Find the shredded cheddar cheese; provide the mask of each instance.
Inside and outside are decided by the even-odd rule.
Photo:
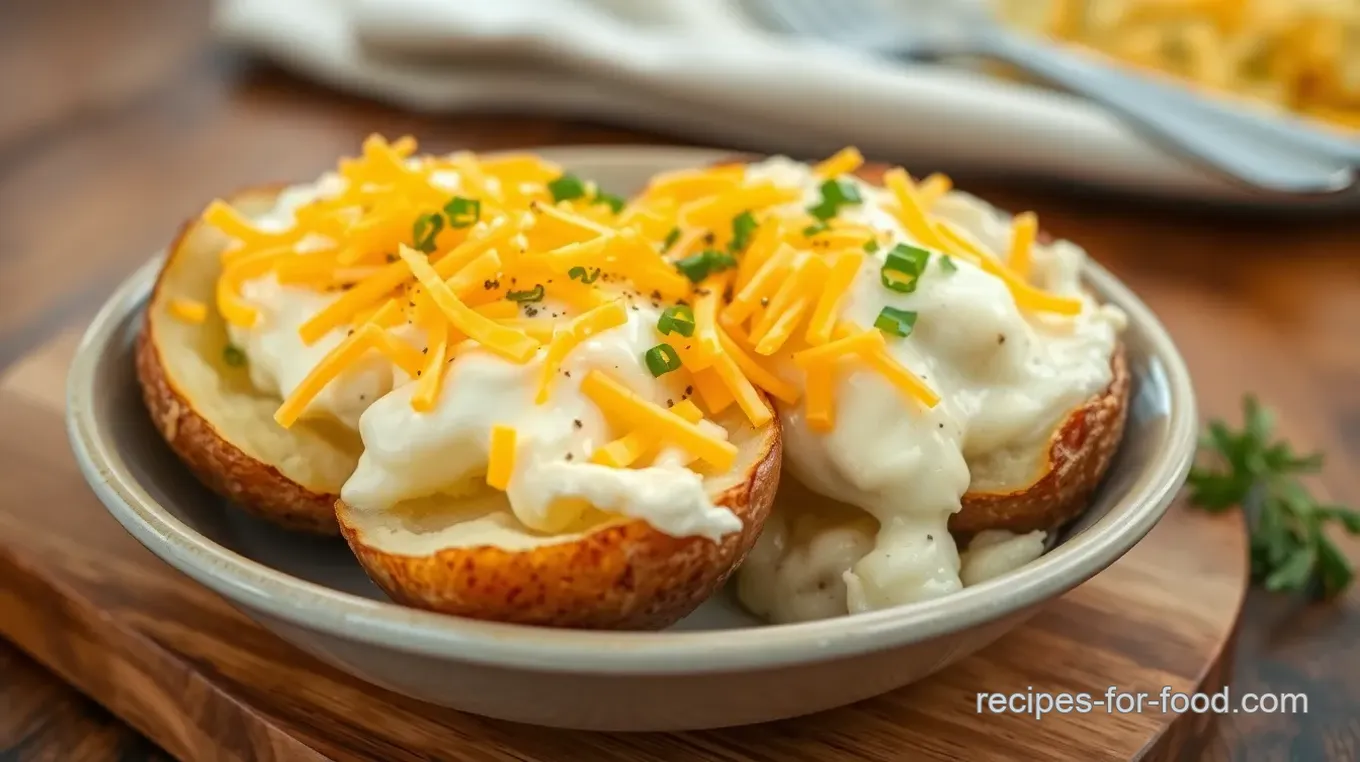
[[[291,427],[329,384],[360,362],[381,356],[414,383],[409,405],[417,415],[433,412],[458,378],[451,365],[477,349],[532,369],[536,404],[549,405],[567,359],[593,336],[628,326],[642,301],[663,314],[644,365],[654,375],[690,388],[674,407],[662,407],[599,368],[572,382],[605,415],[613,438],[593,450],[590,462],[616,468],[640,468],[667,447],[718,471],[733,466],[737,449],[704,421],[736,406],[751,426],[767,426],[776,415],[768,398],[803,407],[810,428],[821,433],[834,429],[838,375],[851,369],[879,374],[915,404],[934,407],[941,397],[893,356],[880,329],[859,330],[840,321],[851,294],[858,294],[865,273],[878,277],[880,249],[894,246],[893,233],[838,213],[839,206],[864,203],[849,178],[865,161],[858,149],[847,148],[811,169],[825,199],[821,206],[805,207],[804,188],[749,174],[741,163],[658,174],[638,196],[623,200],[532,155],[418,157],[411,137],[390,142],[372,135],[358,157],[340,161],[338,187],[294,209],[292,226],[277,231],[216,200],[203,211],[202,220],[227,238],[214,291],[216,312],[230,325],[252,331],[260,316],[245,283],[271,277],[281,286],[335,294],[297,330],[302,343],[336,342],[276,410],[275,421]],[[917,185],[901,167],[888,171],[874,201],[892,214],[913,243],[956,257],[1003,281],[1020,308],[1069,316],[1082,312],[1081,299],[1046,292],[1030,283],[1038,223],[1031,212],[1016,216],[1008,249],[999,256],[931,212],[953,186],[946,175],[932,174]],[[494,426],[490,434],[487,484],[504,491],[514,471],[518,433],[509,426]],[[213,305],[172,298],[167,309],[180,320],[203,323]]]
[[[172,298],[169,302],[169,310],[172,315],[185,322],[197,324],[205,322],[207,314],[207,305],[199,301],[182,298]]]
[[[517,438],[516,429],[503,425],[492,426],[489,446],[488,467],[485,482],[492,488],[503,491],[507,489],[514,468]]]

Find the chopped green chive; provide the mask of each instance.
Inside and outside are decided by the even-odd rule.
[[[698,284],[710,275],[736,266],[736,260],[729,254],[710,249],[674,262],[676,268],[692,282]]]
[[[427,254],[434,252],[436,238],[444,226],[443,216],[436,212],[419,215],[413,223],[413,248]]]
[[[577,199],[586,195],[587,190],[583,181],[573,174],[568,173],[560,176],[547,184],[547,188],[551,194],[554,202]]]
[[[825,222],[818,222],[805,227],[801,233],[806,237],[812,237],[829,229],[829,225]]]
[[[543,284],[537,284],[533,289],[517,291],[513,290],[507,292],[505,298],[511,301],[523,303],[535,302],[540,301],[544,298],[545,290]]]
[[[614,214],[620,213],[623,209],[625,205],[625,200],[620,196],[603,192],[597,194],[592,203],[608,205]]]
[[[758,223],[752,214],[746,210],[732,219],[733,236],[728,248],[734,253],[744,250],[758,227]]]
[[[673,347],[665,343],[661,343],[644,352],[644,360],[649,370],[654,377],[659,377],[681,367],[681,360]]]
[[[911,334],[917,319],[917,312],[901,310],[885,305],[875,320],[874,327],[887,334],[899,337],[905,337]]]
[[[678,227],[674,227],[667,235],[663,241],[663,245],[661,250],[663,253],[669,250],[677,242],[681,235],[681,231]]]
[[[898,244],[888,254],[885,262],[881,269],[881,283],[888,289],[903,293],[910,293],[915,291],[919,277],[925,270],[930,254],[927,250],[904,244]]]
[[[227,344],[223,351],[223,359],[226,364],[231,367],[242,367],[246,365],[247,358],[243,350],[231,344]]]
[[[875,253],[880,249],[880,245],[877,240],[870,238],[863,246],[864,251],[871,254]]]
[[[942,255],[940,262],[941,269],[947,273],[952,273],[958,270],[957,266],[949,255]]]
[[[480,200],[455,196],[443,207],[451,228],[459,229],[469,227],[479,221],[481,212],[481,204]]]
[[[660,333],[664,335],[675,333],[685,337],[692,337],[695,327],[695,319],[692,309],[685,305],[676,305],[665,309],[658,321],[657,328]]]
[[[568,270],[568,277],[586,284],[590,284],[595,282],[601,274],[601,268],[595,268],[589,271],[584,267],[580,266],[574,266]]]
[[[823,221],[829,220],[837,215],[843,206],[858,204],[862,203],[862,198],[857,187],[853,183],[834,180],[827,180],[820,185],[821,200],[816,204],[808,208],[808,212],[814,217]]]

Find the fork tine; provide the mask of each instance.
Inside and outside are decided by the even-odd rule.
[[[768,15],[790,31],[798,34],[848,43],[852,43],[872,25],[872,15],[868,14],[862,0],[760,0]]]

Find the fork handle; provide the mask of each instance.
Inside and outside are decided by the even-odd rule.
[[[1179,87],[1118,69],[1089,56],[1077,54],[988,25],[973,36],[974,54],[1002,60],[1109,109],[1140,131],[1228,178],[1265,191],[1292,194],[1322,194],[1342,191],[1353,183],[1353,168],[1325,135],[1301,136],[1287,125],[1264,125],[1257,116],[1221,106]],[[1354,147],[1337,139],[1349,151]]]

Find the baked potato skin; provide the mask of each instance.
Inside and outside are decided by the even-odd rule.
[[[763,456],[751,467],[746,479],[715,498],[715,504],[726,506],[741,520],[744,528],[715,542],[699,537],[679,538],[666,535],[640,519],[608,527],[574,541],[516,552],[488,546],[444,549],[430,556],[406,556],[381,551],[364,542],[361,533],[345,516],[352,509],[340,502],[336,507],[342,533],[371,579],[398,603],[448,614],[520,624],[589,629],[640,630],[664,628],[690,613],[722,586],[753,546],[770,511],[780,476],[782,448],[776,421]]]
[[[962,497],[962,509],[951,517],[949,528],[954,535],[967,537],[987,529],[1001,529],[1020,534],[1036,530],[1054,530],[1076,518],[1085,511],[1122,438],[1126,419],[1131,385],[1125,349],[1121,341],[1111,358],[1112,380],[1106,389],[1069,414],[1051,436],[1046,467],[1038,479],[1022,489],[1005,492],[968,492]],[[881,186],[889,165],[867,161],[854,173],[862,181]],[[747,155],[734,157],[721,163],[731,164],[755,161],[759,158]],[[1043,230],[1037,236],[1042,243],[1049,243],[1053,238]]]
[[[1024,488],[1008,492],[967,492],[962,499],[962,509],[951,517],[948,529],[956,535],[971,535],[986,529],[1002,529],[1017,533],[1056,529],[1083,514],[1121,441],[1127,417],[1131,382],[1123,342],[1117,344],[1111,360],[1112,380],[1108,387],[1071,412],[1050,436],[1046,466],[1040,478]]]
[[[148,303],[136,344],[136,370],[145,403],[153,423],[174,452],[207,487],[248,512],[288,529],[324,535],[339,534],[334,514],[336,495],[315,492],[284,476],[273,466],[253,458],[228,441],[176,390],[169,377],[156,340],[151,312],[162,304],[162,281],[171,261],[168,257]],[[168,250],[172,258],[197,223],[189,222],[183,226]]]

